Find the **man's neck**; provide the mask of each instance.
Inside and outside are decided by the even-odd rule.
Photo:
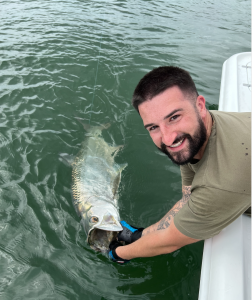
[[[211,115],[209,111],[207,111],[206,117],[204,121],[203,119],[203,122],[206,128],[207,133],[207,137],[205,142],[199,151],[194,157],[194,159],[200,160],[203,156],[206,146],[210,137],[213,124],[213,120]]]

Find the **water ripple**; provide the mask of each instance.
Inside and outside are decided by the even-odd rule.
[[[247,11],[248,1],[168,1],[124,1],[104,0],[86,1],[72,0],[20,1],[1,1],[0,22],[1,44],[0,75],[0,157],[0,299],[100,299],[197,299],[202,249],[202,244],[191,245],[171,255],[145,259],[137,259],[125,266],[113,265],[106,257],[90,249],[71,200],[71,169],[59,160],[59,153],[77,154],[85,137],[85,132],[75,116],[92,125],[111,123],[111,127],[103,133],[105,140],[111,144],[124,145],[116,159],[120,163],[128,162],[128,166],[123,172],[119,195],[120,217],[137,226],[147,226],[157,221],[181,196],[179,170],[156,151],[142,125],[142,121],[130,105],[132,94],[137,82],[147,72],[160,65],[176,65],[189,70],[200,92],[206,97],[208,106],[217,108],[222,64],[228,57],[237,52],[250,51],[250,16]]]

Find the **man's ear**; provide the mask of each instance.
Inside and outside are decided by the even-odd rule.
[[[205,118],[207,109],[206,110],[205,102],[206,104],[205,98],[201,95],[200,94],[197,98],[196,102],[196,106],[198,110],[198,111],[202,118]]]

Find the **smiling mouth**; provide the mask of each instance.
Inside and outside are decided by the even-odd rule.
[[[175,144],[173,144],[168,147],[173,148],[174,148],[178,147],[184,142],[185,138],[182,138],[180,141]]]

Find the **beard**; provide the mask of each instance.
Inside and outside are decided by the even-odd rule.
[[[182,134],[178,137],[175,139],[174,144],[180,141],[185,138],[188,140],[188,145],[187,149],[183,149],[180,151],[174,153],[170,153],[167,149],[166,145],[163,143],[161,143],[161,148],[158,147],[158,149],[168,156],[172,161],[173,162],[178,165],[184,165],[191,162],[194,156],[198,153],[200,149],[204,144],[207,138],[207,132],[204,124],[202,120],[198,114],[198,126],[193,136],[189,134]]]

